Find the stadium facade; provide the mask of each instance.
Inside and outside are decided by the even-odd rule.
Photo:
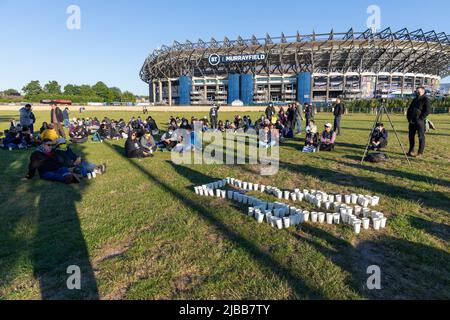
[[[401,97],[412,95],[416,86],[423,85],[430,93],[439,90],[440,78],[450,75],[450,35],[433,31],[425,32],[421,30],[409,32],[406,28],[395,32],[388,28],[382,31],[374,33],[370,29],[363,32],[356,32],[351,29],[347,32],[303,35],[297,32],[295,36],[266,37],[259,39],[254,36],[250,39],[245,40],[240,37],[232,41],[226,38],[222,41],[216,40],[180,43],[176,42],[171,47],[165,46],[153,52],[146,60],[140,72],[141,79],[149,84],[150,102],[157,104],[180,105],[231,104],[238,99],[246,105],[265,104],[270,101],[287,103],[297,101],[302,102],[332,102],[338,97],[349,99],[367,99],[382,95]]]

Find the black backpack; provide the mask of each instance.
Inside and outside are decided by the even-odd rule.
[[[389,158],[388,157],[385,153],[374,153],[367,155],[364,160],[368,162],[377,163],[385,162],[388,161]]]

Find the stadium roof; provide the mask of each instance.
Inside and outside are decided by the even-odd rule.
[[[258,38],[244,39],[240,37],[233,41],[226,38],[222,41],[216,40],[180,43],[176,41],[172,46],[163,46],[152,53],[146,60],[140,72],[141,79],[148,83],[153,79],[177,78],[183,75],[200,77],[205,76],[220,76],[231,72],[261,74],[281,74],[298,73],[303,71],[318,72],[386,72],[417,73],[444,76],[450,75],[450,36],[442,32],[416,30],[411,32],[406,28],[393,32],[390,28],[386,29],[375,33],[370,29],[363,32],[356,32],[352,29],[344,33],[335,33],[332,29],[330,33],[301,35],[298,31],[295,36],[286,36],[282,33],[280,37],[272,37],[267,34],[265,38]],[[260,54],[265,53],[265,61],[237,62],[211,66],[208,59],[211,54],[226,55]]]

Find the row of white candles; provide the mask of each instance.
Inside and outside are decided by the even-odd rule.
[[[246,182],[232,178],[228,178],[194,188],[196,193],[201,196],[208,196],[226,199],[227,198],[243,204],[249,205],[248,215],[255,218],[260,223],[265,221],[271,225],[279,229],[288,228],[306,222],[334,224],[339,224],[342,222],[353,226],[355,233],[359,234],[361,229],[368,230],[372,221],[373,229],[378,230],[386,227],[387,218],[380,212],[366,208],[370,205],[375,206],[379,205],[380,197],[375,196],[351,194],[352,195],[332,195],[321,191],[304,189],[302,193],[299,189],[295,189],[294,192],[286,191],[282,191],[275,187]],[[254,197],[246,195],[236,191],[218,189],[224,187],[228,184],[243,190],[264,192],[274,195],[278,198],[287,200],[298,201],[307,201],[313,204],[318,208],[321,208],[323,203],[326,210],[334,209],[334,213],[316,212],[311,212],[294,207],[278,202],[266,202]],[[359,204],[353,208],[347,204]],[[340,202],[344,200],[345,203]]]

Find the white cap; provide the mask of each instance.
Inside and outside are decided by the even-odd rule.
[[[327,123],[326,125],[325,123],[325,127],[330,128],[332,128],[332,124],[331,123]]]

